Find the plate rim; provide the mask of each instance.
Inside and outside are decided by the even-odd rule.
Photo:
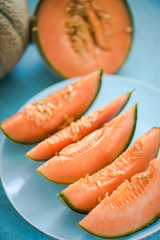
[[[59,237],[55,235],[51,235],[44,230],[41,229],[29,219],[25,216],[21,212],[16,206],[6,189],[3,178],[1,177],[3,176],[2,169],[1,164],[2,166],[2,151],[4,143],[7,138],[6,138],[3,134],[2,139],[0,146],[0,177],[3,189],[8,199],[14,208],[22,218],[26,220],[29,224],[38,230],[42,233],[51,238],[53,238],[56,240],[66,240],[66,239]],[[102,79],[105,78],[107,78],[109,80],[115,79],[117,80],[118,79],[122,81],[134,83],[137,85],[144,86],[144,87],[157,93],[160,95],[160,89],[155,87],[153,85],[137,79],[124,76],[120,75],[115,75],[103,74]],[[67,79],[63,80],[52,85],[40,91],[36,94],[33,96],[19,108],[18,112],[22,110],[26,104],[33,102],[35,98],[36,98],[40,95],[46,94],[44,93],[50,91],[53,87],[58,88],[64,87],[75,81],[81,77],[74,77],[76,78]],[[142,233],[141,230],[136,233],[143,234],[143,236],[132,236],[134,235],[125,236],[121,238],[122,240],[127,238],[127,240],[134,238],[134,240],[139,240],[148,238],[160,231],[160,223],[159,226],[156,227],[156,229],[150,229],[149,232]],[[120,238],[115,238],[115,240],[118,239]],[[56,90],[54,91],[53,89],[53,92],[56,92]],[[146,228],[143,229],[147,229],[147,226]]]

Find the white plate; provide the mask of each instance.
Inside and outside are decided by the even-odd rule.
[[[35,227],[49,236],[59,239],[72,240],[95,240],[99,238],[90,235],[81,230],[76,224],[85,216],[77,213],[76,213],[64,207],[57,198],[56,194],[61,191],[64,187],[55,184],[45,179],[37,173],[36,168],[41,164],[30,160],[23,155],[33,146],[26,146],[14,143],[10,141],[4,136],[2,143],[1,152],[1,178],[4,189],[10,201],[18,212],[31,224]],[[160,91],[150,86],[132,79],[116,76],[104,76],[100,92],[96,100],[88,112],[90,112],[108,103],[123,94],[129,92],[134,89],[137,89],[132,95],[130,100],[125,108],[126,109],[138,102],[138,117],[136,130],[132,142],[154,126],[160,126],[160,109],[159,105],[160,101]],[[160,219],[150,226],[136,233],[122,239],[141,239],[147,236],[149,236],[156,232],[160,229]],[[41,92],[29,101],[30,102],[43,98],[50,93],[58,90],[75,80],[70,80],[64,81],[52,86]]]

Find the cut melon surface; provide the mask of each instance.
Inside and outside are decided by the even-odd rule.
[[[150,162],[149,166],[146,171],[135,175],[132,177],[130,182],[127,180],[123,183],[114,191],[110,197],[106,196],[102,202],[89,213],[85,218],[80,221],[78,225],[84,230],[93,235],[104,238],[113,238],[125,236],[135,232],[139,230],[152,223],[158,216],[160,212],[160,193],[159,189],[160,177],[160,156]]]
[[[131,14],[127,2],[124,0],[116,0],[112,1],[108,0],[97,0],[96,2],[93,0],[64,0],[60,2],[59,0],[43,0],[38,3],[34,16],[32,24],[33,37],[40,53],[44,60],[54,73],[56,73],[63,77],[73,77],[88,73],[102,67],[107,75],[116,72],[121,66],[128,55],[131,46],[133,33],[133,27]]]
[[[67,127],[59,131],[48,138],[41,142],[29,151],[26,155],[29,158],[37,161],[46,160],[58,154],[58,152],[62,150],[65,147],[70,144],[78,141],[90,133],[99,128],[106,122],[108,122],[118,114],[124,107],[127,103],[132,93],[133,92],[131,92],[123,95],[122,95],[110,103],[98,109],[86,116],[81,117],[80,119],[75,122],[73,122]]]
[[[73,83],[58,91],[51,94],[45,98],[41,100],[25,106],[24,110],[14,115],[2,122],[0,127],[3,133],[9,138],[15,142],[28,144],[38,142],[43,139],[47,137],[51,134],[57,130],[57,128],[66,126],[72,121],[79,117],[88,109],[95,99],[99,91],[101,84],[101,78],[104,70],[99,70],[92,73],[81,78]]]
[[[100,203],[107,193],[110,196],[113,191],[125,180],[130,180],[132,176],[136,174],[146,170],[150,161],[156,157],[158,152],[160,141],[160,128],[153,128],[147,132],[134,142],[132,146],[129,148],[112,163],[91,176],[87,176],[70,185],[60,193],[59,192],[58,196],[63,203],[73,210],[80,213],[87,213],[90,211]]]
[[[80,141],[69,145],[61,151],[60,151],[58,156],[55,156],[40,166],[37,170],[40,174],[49,180],[61,184],[69,184],[74,182],[81,178],[86,176],[86,173],[90,175],[94,173],[105,166],[110,163],[126,149],[131,140],[135,130],[137,115],[137,104],[126,111],[122,114],[116,117],[108,123],[107,123],[101,128],[93,132],[85,137]]]

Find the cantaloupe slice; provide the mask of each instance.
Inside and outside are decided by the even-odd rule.
[[[135,129],[137,112],[137,104],[122,114],[116,117],[108,123],[101,128],[93,132],[85,137],[80,141],[69,145],[61,151],[60,151],[59,155],[52,158],[42,165],[37,169],[40,174],[50,180],[57,183],[62,184],[67,184],[72,183],[83,177],[87,174],[92,174],[100,169],[110,163],[126,149],[132,138]]]
[[[93,209],[105,196],[107,192],[108,196],[125,180],[130,180],[133,175],[141,172],[146,170],[150,161],[155,158],[158,152],[160,141],[160,128],[153,128],[135,141],[133,145],[129,148],[112,163],[91,176],[87,176],[72,184],[65,189],[61,193],[57,194],[61,201],[73,210],[82,213],[86,213]]]
[[[151,161],[147,170],[144,172],[137,174],[131,178],[131,182],[127,181],[123,183],[114,191],[110,197],[106,196],[102,202],[96,207],[83,219],[78,224],[81,228],[89,233],[99,237],[108,238],[122,237],[123,236],[128,235],[137,231],[152,223],[158,216],[160,212],[160,193],[159,189],[160,177],[160,157]]]
[[[75,122],[73,122],[67,127],[59,131],[53,135],[41,142],[29,151],[26,155],[30,159],[38,161],[42,160],[46,160],[58,154],[58,152],[68,145],[72,143],[76,142],[80,140],[87,135],[93,131],[101,127],[104,123],[109,121],[113,118],[121,111],[128,101],[132,92],[130,92],[119,97],[115,100],[101,108],[86,116],[84,116]]]
[[[34,40],[44,60],[54,73],[58,73],[60,76],[73,77],[88,73],[102,67],[107,74],[116,72],[121,66],[128,55],[132,43],[133,27],[131,15],[129,8],[125,0],[97,0],[95,3],[95,0],[44,0],[39,2],[35,11],[32,28]]]
[[[101,77],[103,73],[103,70],[99,70],[81,78],[73,83],[62,89],[52,94],[40,101],[34,103],[30,105],[26,105],[23,111],[16,114],[7,119],[1,123],[1,129],[4,134],[12,140],[19,143],[28,143],[26,144],[37,142],[47,137],[51,134],[56,131],[59,126],[63,127],[83,114],[89,107],[92,104],[96,97],[100,88],[101,82]]]

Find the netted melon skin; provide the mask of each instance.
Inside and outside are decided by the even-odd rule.
[[[29,42],[29,13],[27,4],[25,0],[1,0],[0,3],[0,58],[0,78],[5,77],[6,73],[10,72],[20,59]]]

